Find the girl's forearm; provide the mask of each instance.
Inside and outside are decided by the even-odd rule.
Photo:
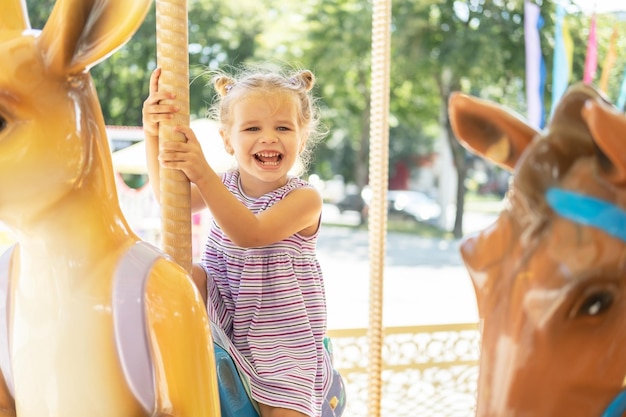
[[[257,217],[226,188],[217,174],[211,170],[202,180],[195,184],[201,196],[217,223],[235,244],[243,247],[247,247],[253,245],[248,237],[256,235],[259,223]]]

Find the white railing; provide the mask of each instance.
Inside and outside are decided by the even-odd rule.
[[[422,326],[385,328],[384,332],[381,412],[383,417],[470,417],[475,415],[476,389],[478,372],[479,334],[477,324],[446,324]],[[367,417],[367,357],[367,329],[329,330],[333,348],[335,366],[345,378],[348,403],[344,415],[348,417]]]

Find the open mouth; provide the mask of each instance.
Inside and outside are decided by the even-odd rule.
[[[263,165],[274,166],[278,165],[282,161],[283,155],[277,152],[262,152],[254,154],[254,158]]]

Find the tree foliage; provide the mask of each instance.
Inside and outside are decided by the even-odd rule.
[[[240,0],[236,2],[201,0],[190,0],[188,4],[189,19],[188,36],[189,40],[190,112],[192,116],[203,117],[212,98],[212,91],[207,85],[207,73],[211,70],[220,67],[235,66],[250,59],[255,55],[257,38],[263,30],[263,6],[253,0]],[[106,124],[141,126],[141,112],[143,101],[147,96],[149,79],[152,70],[156,68],[156,4],[154,2],[143,23],[133,37],[121,48],[106,60],[95,66],[91,71],[97,88]],[[27,3],[32,27],[39,29],[44,26],[55,0],[29,0]]]
[[[208,70],[238,68],[241,64],[268,61],[311,69],[317,76],[317,93],[329,135],[318,147],[311,170],[326,179],[338,174],[360,186],[368,182],[372,3],[359,0],[236,0],[189,0],[190,109],[192,116],[203,117],[215,94],[208,85]],[[460,236],[465,191],[464,186],[470,155],[454,140],[447,117],[447,100],[452,91],[462,91],[495,100],[525,115],[524,0],[398,0],[393,2],[390,96],[390,167],[400,161],[411,163],[411,156],[429,154],[437,141],[447,138],[458,174],[457,208],[455,234]],[[156,65],[156,18],[154,4],[140,29],[126,45],[92,69],[107,125],[141,125],[141,105],[148,92],[149,75]],[[546,63],[547,75],[544,105],[550,110],[554,33],[555,1],[537,0],[544,20],[541,36],[542,53]],[[572,82],[582,79],[590,19],[570,6],[566,19],[575,45]],[[615,26],[620,31],[615,47],[618,52],[626,48],[626,23],[613,16],[598,16],[598,82],[608,50],[609,40]],[[55,0],[27,0],[33,28],[43,27]],[[626,56],[618,53],[606,94],[616,101],[626,65]]]
[[[309,47],[305,51],[303,58],[306,64],[317,74],[320,81],[320,94],[324,108],[324,118],[331,132],[329,138],[319,150],[318,158],[324,163],[318,163],[318,170],[339,174],[349,180],[353,180],[361,187],[367,183],[367,168],[369,141],[369,125],[371,46],[371,34],[372,16],[371,3],[358,0],[320,0],[307,16],[309,27],[307,38]]]

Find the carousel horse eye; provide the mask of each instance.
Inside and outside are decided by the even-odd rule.
[[[1,115],[0,117],[0,131],[1,131],[7,126],[7,122]]]
[[[613,293],[606,291],[601,291],[592,294],[585,299],[579,308],[577,312],[577,316],[595,316],[599,315],[603,313],[609,309],[613,303],[614,299]]]

